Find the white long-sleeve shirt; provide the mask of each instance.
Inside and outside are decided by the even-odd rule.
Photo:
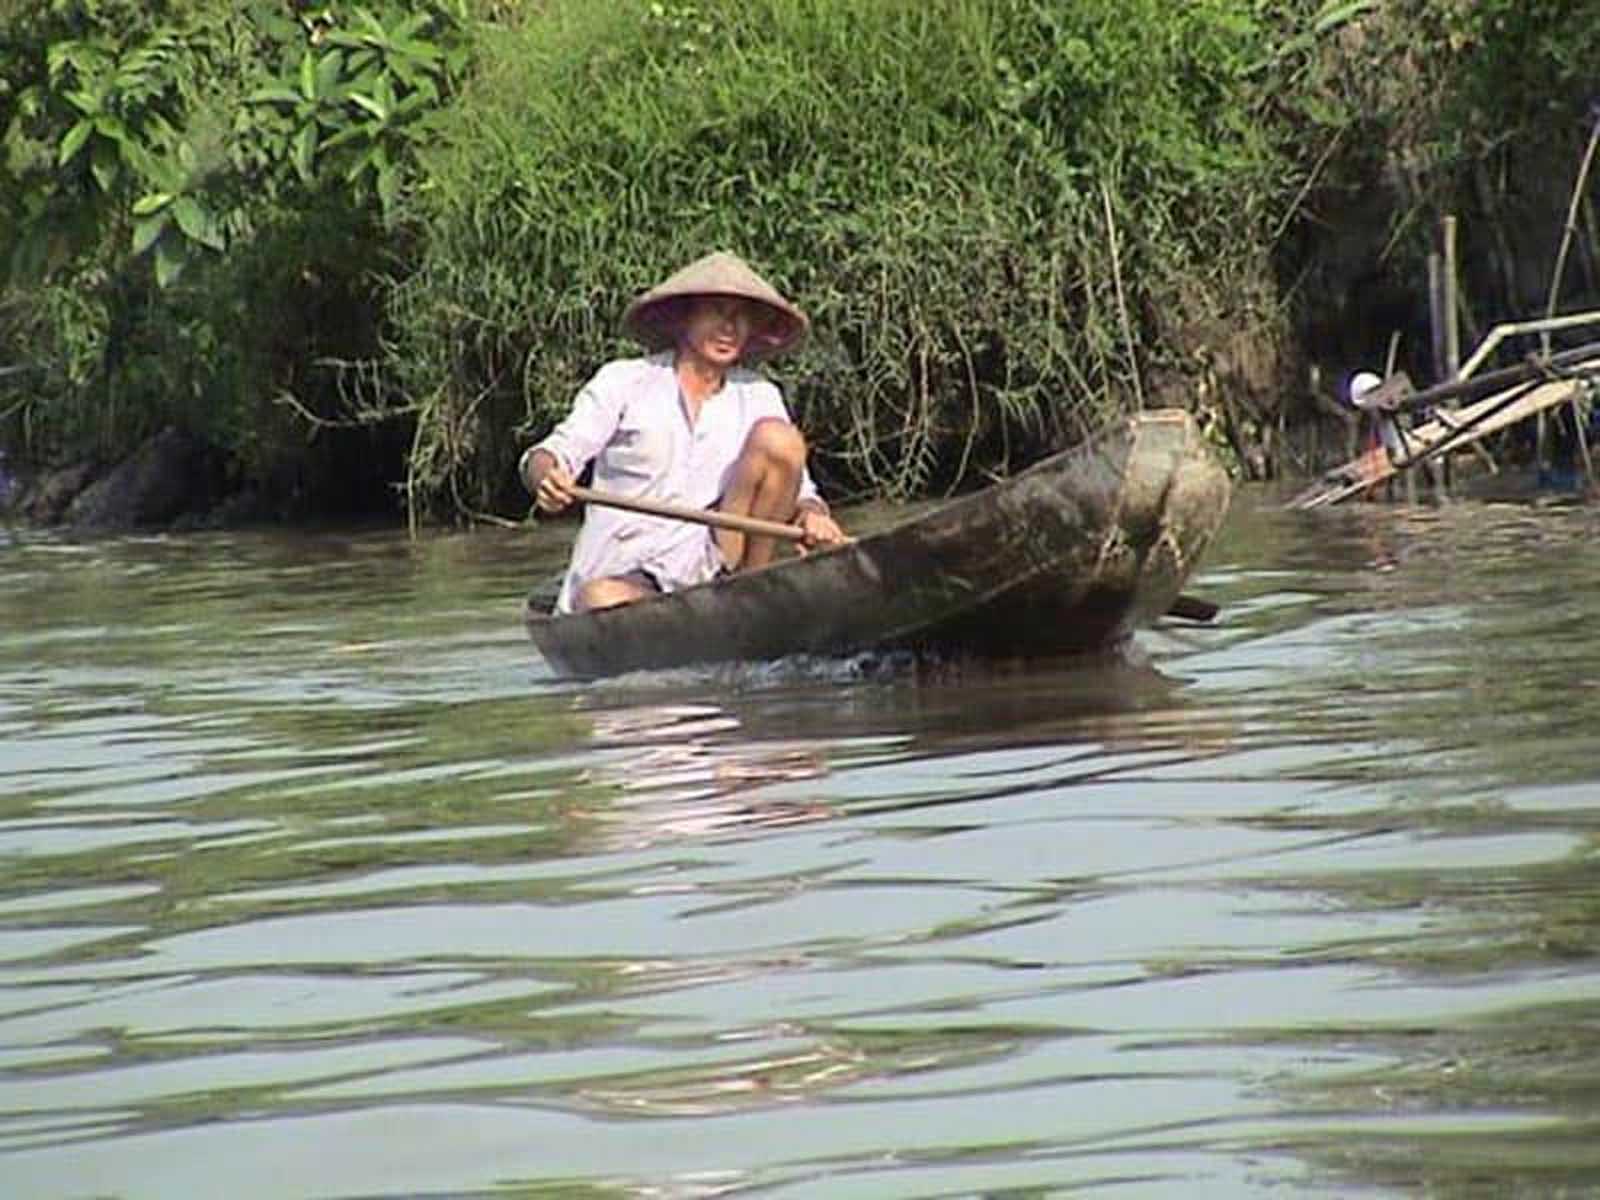
[[[691,426],[679,387],[671,350],[648,357],[615,361],[601,368],[577,395],[571,412],[535,449],[547,450],[574,478],[592,459],[594,488],[697,508],[711,508],[719,500],[751,428],[762,418],[790,419],[777,386],[756,373],[739,367],[729,372],[722,388],[703,402],[697,419]],[[588,580],[645,570],[668,592],[709,579],[723,567],[723,560],[708,527],[591,504],[587,509],[556,604],[555,612],[571,612],[576,591]],[[808,471],[803,474],[799,499],[819,498]]]

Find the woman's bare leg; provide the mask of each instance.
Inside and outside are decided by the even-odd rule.
[[[724,512],[784,523],[794,516],[807,451],[803,436],[793,424],[777,418],[763,418],[755,423],[734,466],[728,487],[717,507]],[[725,561],[736,571],[763,566],[772,560],[776,547],[774,538],[744,534],[737,531],[719,529],[713,532]]]
[[[599,577],[588,581],[580,587],[574,599],[575,611],[587,611],[630,603],[660,594],[658,590],[642,582],[626,577]]]

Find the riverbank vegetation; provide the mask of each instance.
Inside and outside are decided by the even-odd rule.
[[[837,494],[922,495],[980,482],[1069,440],[1128,405],[1176,402],[1195,408],[1245,472],[1273,472],[1313,381],[1372,359],[1398,332],[1403,361],[1426,353],[1424,262],[1442,213],[1462,217],[1467,329],[1543,304],[1589,115],[1600,1],[1436,3],[1054,0],[698,0],[403,0],[323,7],[275,0],[12,0],[0,33],[0,219],[7,231],[0,296],[0,444],[36,464],[117,457],[174,424],[218,446],[253,515],[309,516],[399,506],[418,519],[517,514],[522,501],[511,467],[520,448],[557,418],[587,374],[627,348],[615,322],[628,297],[707,248],[736,249],[809,309],[816,336],[775,371],[818,449],[817,469]],[[1594,297],[1599,239],[1589,203],[1582,204],[1562,299]]]

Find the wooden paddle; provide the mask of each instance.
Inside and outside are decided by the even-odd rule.
[[[806,535],[798,525],[774,522],[710,509],[701,509],[616,494],[581,486],[573,486],[571,492],[580,501],[713,527],[797,542],[803,541]]]
[[[1206,623],[1213,621],[1220,611],[1219,604],[1190,594],[1179,594],[1167,611],[1167,615],[1185,620]]]
[[[806,535],[799,526],[707,509],[694,508],[641,498],[631,497],[575,485],[571,490],[575,498],[583,502],[761,536],[769,536],[793,542],[804,542]],[[1217,604],[1192,595],[1179,594],[1167,614],[1182,619],[1205,623],[1212,621],[1220,611]]]

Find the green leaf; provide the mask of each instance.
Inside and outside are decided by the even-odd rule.
[[[391,120],[406,116],[420,109],[437,100],[436,95],[431,96],[420,90],[411,94],[399,102],[391,116]]]
[[[199,208],[201,220],[196,231],[191,237],[210,249],[222,253],[227,247],[227,239],[222,222],[210,210]]]
[[[103,95],[83,89],[69,89],[61,93],[63,99],[85,116],[91,117],[102,110]]]
[[[110,193],[120,173],[121,164],[116,149],[112,143],[102,140],[94,144],[91,151],[91,171],[102,193]]]
[[[348,98],[352,102],[379,120],[385,122],[388,118],[388,111],[378,98],[368,96],[355,92],[351,92]]]
[[[160,211],[151,216],[135,222],[131,245],[132,253],[136,256],[143,253],[158,239],[169,223],[170,215],[165,211]]]
[[[169,143],[179,137],[179,132],[167,118],[158,112],[152,112],[145,116],[141,133],[143,142],[153,145],[161,145]]]
[[[62,141],[58,155],[58,166],[65,166],[77,155],[94,129],[93,123],[88,120],[81,120],[68,131]]]
[[[302,181],[309,185],[314,181],[315,160],[318,143],[318,130],[314,123],[309,123],[302,127],[295,139],[292,152],[293,164]]]
[[[288,87],[280,85],[274,85],[258,89],[246,96],[246,103],[264,103],[297,105],[302,98],[299,93]]]
[[[392,214],[396,204],[399,185],[399,172],[386,162],[382,162],[377,169],[377,189],[382,210],[386,217]]]
[[[207,217],[204,211],[192,196],[180,196],[173,202],[172,211],[179,228],[187,238],[197,241],[205,241]]]
[[[299,72],[300,95],[304,100],[317,100],[316,81],[316,66],[315,59],[308,49],[302,56]]]
[[[336,89],[343,72],[344,57],[343,50],[333,49],[325,53],[317,65],[316,76],[317,94],[319,98],[330,96]]]
[[[413,38],[415,34],[427,28],[432,20],[431,15],[425,12],[416,14],[401,23],[397,28],[394,34],[395,43],[403,43]]]
[[[147,49],[135,50],[119,62],[113,77],[113,90],[119,92],[134,91],[144,86],[149,75],[160,64],[159,56],[154,55]]]
[[[37,117],[42,110],[42,89],[36,85],[23,88],[15,94],[13,100],[14,116],[11,125],[12,130],[16,127],[17,118],[30,119]]]
[[[74,43],[68,41],[51,43],[46,50],[46,60],[48,75],[53,81],[71,60],[71,53]]]
[[[319,152],[325,153],[357,140],[371,140],[374,135],[381,135],[384,126],[376,122],[365,122],[358,124],[348,124],[337,132],[319,143]]]
[[[177,194],[185,184],[185,173],[172,156],[158,156],[132,141],[121,144],[122,156],[146,189]]]
[[[346,171],[345,179],[350,182],[354,181],[374,162],[378,147],[374,145],[370,145],[358,156]]]
[[[185,266],[185,257],[179,247],[175,245],[171,239],[166,239],[157,243],[155,249],[155,273],[158,287],[165,289],[176,281]]]
[[[430,67],[444,57],[444,51],[434,43],[424,40],[405,40],[397,44],[396,50],[409,59]]]
[[[157,212],[171,204],[174,198],[173,194],[169,192],[153,192],[145,195],[136,200],[132,207],[132,214],[136,217],[145,217]]]
[[[1319,35],[1327,32],[1373,10],[1376,6],[1376,0],[1333,0],[1333,2],[1325,5],[1315,18],[1313,24],[1313,32]]]
[[[397,78],[407,87],[415,87],[419,76],[413,65],[403,58],[394,58],[391,63],[393,76]],[[386,73],[382,78],[387,81],[391,77]],[[425,74],[419,78],[426,78]]]
[[[359,21],[366,26],[369,34],[376,42],[388,42],[388,33],[380,20],[370,10],[363,6],[357,6],[354,11]]]
[[[91,119],[96,130],[104,136],[120,144],[127,144],[129,139],[126,127],[120,119],[107,113],[99,113]]]

